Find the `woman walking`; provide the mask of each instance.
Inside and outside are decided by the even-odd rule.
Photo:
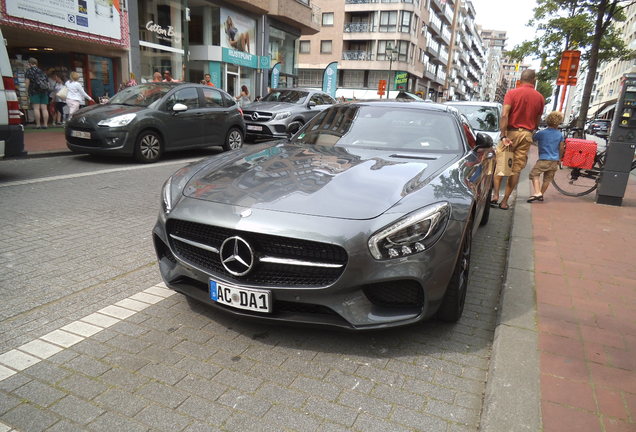
[[[84,90],[80,82],[78,82],[79,77],[79,73],[75,71],[70,73],[70,80],[66,82],[66,86],[68,90],[67,94],[66,103],[69,109],[69,113],[68,118],[70,120],[75,112],[79,109],[80,104],[83,104],[84,100],[87,99],[93,102],[94,101]]]
[[[240,95],[235,98],[238,102],[240,107],[242,108],[251,103],[249,96],[249,91],[246,85],[242,85],[241,87],[241,91]]]

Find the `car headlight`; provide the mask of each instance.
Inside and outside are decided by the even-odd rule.
[[[98,126],[113,127],[120,127],[128,125],[136,116],[135,112],[134,113],[126,114],[102,120],[98,122]]]
[[[172,177],[169,177],[164,184],[162,190],[162,199],[163,209],[165,213],[169,213],[173,207],[172,192]]]
[[[424,251],[432,246],[441,236],[447,224],[450,214],[450,206],[448,202],[442,202],[418,210],[402,218],[379,231],[369,238],[368,246],[373,257],[377,259],[389,259],[403,257]]]
[[[287,118],[291,116],[291,112],[287,111],[288,112],[281,112],[275,115],[274,120],[279,120]]]

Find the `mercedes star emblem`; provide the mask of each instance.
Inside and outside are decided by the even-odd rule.
[[[249,244],[244,240],[237,236],[233,236],[226,239],[222,244],[220,250],[220,257],[223,267],[231,274],[235,276],[242,276],[246,274],[252,269],[254,262],[254,254]]]
[[[256,121],[257,120],[258,120],[260,116],[259,116],[258,112],[254,112],[253,114],[252,112],[252,119]]]

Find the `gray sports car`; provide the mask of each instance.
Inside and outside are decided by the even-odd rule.
[[[490,137],[474,133],[464,116],[447,106],[412,102],[369,102],[335,105],[317,115],[289,140],[272,142],[218,155],[178,170],[164,184],[162,209],[152,235],[162,276],[169,287],[227,313],[273,321],[335,326],[350,329],[369,329],[405,325],[435,316],[446,321],[458,321],[463,311],[470,261],[472,236],[478,225],[488,221],[494,154]]]

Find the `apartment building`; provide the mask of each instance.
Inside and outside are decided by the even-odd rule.
[[[506,32],[504,31],[481,29],[480,32],[486,51],[486,66],[482,81],[483,99],[487,101],[497,101],[497,92],[502,74],[502,69],[503,53],[507,38]]]
[[[314,35],[301,37],[299,44],[298,67],[298,86],[321,88],[324,68],[332,62],[338,61],[338,86],[337,97],[364,99],[378,98],[377,90],[380,80],[386,80],[391,97],[395,97],[399,90],[415,93],[432,100],[439,101],[452,98],[467,99],[479,94],[479,84],[484,65],[484,50],[474,24],[475,12],[471,1],[447,0],[314,0],[314,5],[320,8],[320,32]],[[455,55],[453,46],[457,46]]]

